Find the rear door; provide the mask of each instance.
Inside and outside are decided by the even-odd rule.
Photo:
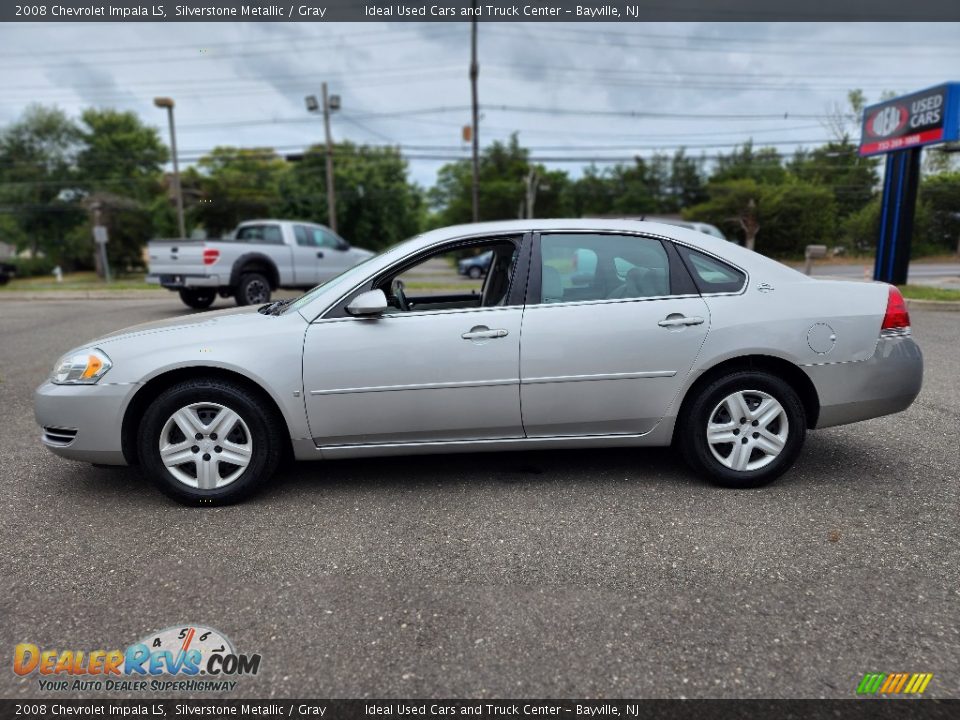
[[[646,433],[653,429],[674,401],[699,352],[709,328],[709,311],[670,243],[625,233],[545,233],[534,241],[526,309],[523,317],[520,372],[523,426],[527,437]]]

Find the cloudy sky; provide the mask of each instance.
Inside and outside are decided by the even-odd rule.
[[[788,151],[829,139],[822,117],[845,102],[846,90],[858,86],[874,101],[885,90],[905,92],[958,78],[960,24],[667,24],[590,24],[482,23],[479,30],[481,143],[517,132],[534,157],[577,174],[589,160],[611,161],[683,146],[709,157],[749,138]],[[412,177],[422,185],[432,185],[438,167],[451,158],[470,155],[460,130],[470,119],[468,23],[410,24],[219,23],[119,24],[0,24],[0,126],[15,120],[30,103],[56,104],[73,115],[92,105],[133,110],[167,136],[165,117],[151,102],[158,94],[175,98],[180,156],[187,164],[217,145],[274,147],[290,153],[322,140],[322,119],[306,113],[303,97],[319,93],[323,79],[342,100],[342,111],[333,116],[334,138],[372,144],[401,145],[409,158]]]

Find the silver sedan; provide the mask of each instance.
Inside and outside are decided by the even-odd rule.
[[[792,467],[808,431],[901,411],[910,405],[922,386],[922,356],[911,336],[908,312],[897,289],[886,284],[814,280],[749,250],[695,231],[663,224],[622,220],[530,220],[452,227],[423,234],[366,261],[294,300],[131,327],[67,352],[35,395],[43,445],[62,457],[94,463],[139,465],[161,490],[184,503],[222,504],[242,499],[267,480],[284,457],[313,460],[398,454],[627,446],[675,446],[695,471],[723,486],[742,488],[764,485]],[[490,270],[481,281],[456,276],[457,259],[491,252]]]

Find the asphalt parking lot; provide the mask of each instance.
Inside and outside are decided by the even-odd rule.
[[[926,380],[920,399],[904,414],[812,433],[794,470],[770,488],[746,492],[723,491],[700,483],[669,450],[546,452],[308,463],[282,472],[268,490],[240,507],[186,509],[156,493],[134,469],[99,469],[58,459],[41,447],[32,414],[32,392],[64,350],[109,330],[185,312],[175,297],[162,300],[0,302],[0,499],[4,520],[0,527],[0,650],[8,656],[0,675],[2,697],[40,697],[36,677],[18,678],[9,668],[14,645],[23,641],[58,649],[119,649],[155,630],[183,623],[207,624],[229,635],[239,651],[263,655],[261,674],[242,679],[230,697],[851,697],[864,672],[933,672],[928,697],[960,697],[960,450],[959,313],[913,311],[914,332],[926,355]]]

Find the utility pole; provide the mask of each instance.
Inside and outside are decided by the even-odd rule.
[[[335,233],[337,232],[337,225],[335,203],[334,181],[333,168],[333,150],[330,127],[330,111],[331,111],[327,88],[327,82],[322,82],[322,91],[323,110],[326,144],[326,176],[328,211],[328,220],[330,229]]]
[[[187,238],[185,227],[183,201],[178,162],[178,157],[175,133],[175,127],[173,109],[174,111],[174,103],[173,99],[165,97],[158,97],[154,99],[155,106],[167,109],[171,141],[171,148],[173,168],[173,179],[174,189],[177,207],[177,213],[180,238]]]
[[[479,153],[478,130],[478,90],[477,86],[479,71],[477,56],[477,14],[479,10],[479,2],[474,2],[474,12],[471,23],[471,63],[469,72],[471,81],[472,101],[472,206],[473,222],[479,222]]]

